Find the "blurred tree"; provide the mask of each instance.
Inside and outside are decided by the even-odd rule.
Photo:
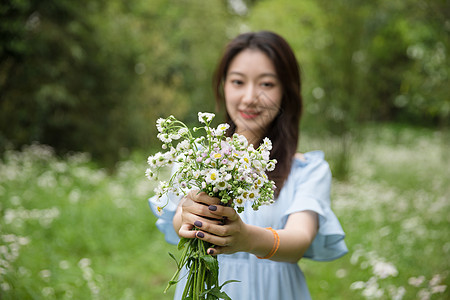
[[[198,108],[199,104],[210,102],[209,108],[213,108],[210,78],[217,56],[225,40],[226,21],[229,15],[224,2],[182,1],[159,0],[150,2],[142,0],[118,1],[97,1],[43,0],[38,2],[29,0],[13,0],[0,3],[0,149],[9,146],[17,147],[36,141],[54,146],[59,151],[86,151],[104,162],[114,162],[117,158],[121,148],[149,147],[154,139],[154,121],[159,115],[175,114],[181,117]]]
[[[1,70],[0,127],[2,147],[7,142],[11,142],[15,147],[35,141],[49,144],[62,151],[75,150],[89,151],[98,157],[102,156],[106,160],[111,159],[110,153],[103,151],[117,145],[116,139],[123,134],[113,118],[114,112],[122,107],[121,97],[133,87],[132,77],[132,58],[126,53],[116,52],[99,40],[94,17],[106,8],[106,2],[81,1],[76,3],[66,0],[45,0],[39,1],[9,1],[2,5],[2,50],[0,57]]]
[[[450,66],[448,60],[450,21],[450,3],[446,1],[429,1],[409,0],[400,2],[383,0],[371,1],[352,0],[320,1],[267,0],[257,2],[243,23],[253,30],[268,29],[276,31],[286,37],[296,51],[303,70],[304,92],[306,107],[305,121],[314,126],[324,127],[336,133],[343,133],[354,127],[356,123],[373,120],[405,121],[409,122],[436,125],[439,121],[448,119],[450,109],[448,79]]]
[[[336,158],[334,170],[338,177],[345,178],[348,168],[349,147],[360,123],[371,121],[399,121],[425,125],[443,124],[449,119],[450,105],[448,78],[449,70],[448,56],[450,23],[449,18],[450,9],[448,1],[420,1],[416,0],[396,1],[379,0],[375,1],[349,0],[320,1],[267,0],[256,2],[243,22],[250,30],[270,29],[284,35],[295,49],[302,68],[305,111],[303,121],[305,129],[311,132],[329,133],[340,138],[341,146]]]

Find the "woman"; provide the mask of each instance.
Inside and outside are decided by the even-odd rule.
[[[171,199],[171,203],[157,222],[158,228],[164,232],[169,243],[177,243],[178,237],[198,238],[216,245],[207,252],[212,255],[219,255],[220,273],[219,283],[233,279],[241,282],[225,285],[223,289],[233,300],[242,299],[311,299],[304,277],[297,263],[303,257],[319,260],[333,260],[348,252],[344,242],[344,233],[336,217],[330,208],[330,194],[331,174],[322,152],[296,153],[302,104],[299,67],[292,50],[285,40],[273,32],[263,32],[241,34],[229,43],[219,63],[214,79],[214,86],[218,104],[225,103],[227,121],[230,125],[229,136],[236,132],[243,135],[256,146],[267,136],[273,143],[271,158],[278,159],[277,168],[268,175],[277,185],[275,204],[253,211],[249,206],[239,215],[233,208],[221,206],[219,199],[193,191],[176,204],[177,199]],[[182,279],[177,286],[175,299],[180,299],[184,284]],[[201,230],[193,231],[194,226]]]

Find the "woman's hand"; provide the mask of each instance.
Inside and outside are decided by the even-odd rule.
[[[220,204],[220,200],[209,196],[205,193],[197,190],[191,190],[181,201],[174,219],[174,225],[175,229],[179,228],[178,233],[180,237],[192,238],[196,237],[196,231],[193,231],[194,227],[200,228],[207,222],[215,224],[221,224],[221,219],[213,214],[211,212],[208,208],[211,205],[217,206]]]
[[[179,206],[174,222],[175,229],[179,226],[178,233],[180,237],[191,238],[197,238],[216,245],[216,247],[208,249],[208,253],[215,255],[225,253],[229,254],[241,251],[249,251],[250,249],[247,227],[233,208],[222,206],[220,200],[209,196],[205,192],[198,193],[198,191],[191,191],[182,201]],[[193,230],[195,226],[199,230]]]

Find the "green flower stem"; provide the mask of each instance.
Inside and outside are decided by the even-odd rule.
[[[180,262],[178,263],[177,270],[173,276],[172,277],[164,291],[165,294],[170,287],[172,282],[176,281],[182,268],[186,263],[186,261],[189,256],[187,254],[190,249],[190,247],[185,247],[181,255]]]

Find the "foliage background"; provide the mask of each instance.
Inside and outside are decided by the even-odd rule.
[[[78,0],[4,0],[0,7],[0,298],[9,299],[114,299],[157,299],[172,271],[167,252],[175,250],[163,242],[145,201],[153,189],[143,177],[146,154],[157,148],[155,119],[172,114],[189,123],[195,122],[197,111],[213,111],[215,107],[211,87],[211,76],[225,43],[240,32],[267,29],[282,34],[293,47],[302,68],[305,111],[302,122],[301,151],[324,149],[333,172],[335,209],[348,235],[349,255],[328,265],[302,261],[312,294],[319,299],[444,299],[448,298],[449,242],[449,125],[450,115],[449,62],[450,2],[446,0],[363,1],[359,0],[215,0],[211,1],[191,0]],[[374,271],[381,263],[388,270],[393,264],[399,275],[382,278]]]
[[[111,166],[126,150],[147,149],[155,143],[154,120],[169,113],[189,122],[195,120],[195,114],[199,109],[213,111],[214,107],[211,89],[211,76],[225,43],[241,31],[268,29],[280,33],[293,45],[303,70],[303,91],[305,102],[304,129],[343,136],[363,123],[375,121],[390,121],[437,127],[447,127],[450,113],[449,66],[448,57],[450,22],[450,3],[443,0],[368,1],[352,0],[320,1],[304,0],[259,1],[139,0],[122,1],[8,0],[0,3],[0,150],[20,147],[36,141],[53,146],[59,154],[71,151],[87,151],[98,160]]]

